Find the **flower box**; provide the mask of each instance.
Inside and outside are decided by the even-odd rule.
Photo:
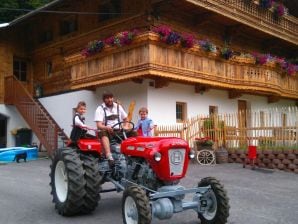
[[[207,137],[203,137],[205,138],[195,138],[195,144],[196,148],[198,151],[204,149],[208,149],[212,150],[213,148],[214,142],[211,138]]]
[[[255,64],[255,59],[250,57],[249,57],[233,56],[230,60],[235,62],[249,64]]]

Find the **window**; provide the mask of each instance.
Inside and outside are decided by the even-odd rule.
[[[46,63],[46,75],[47,77],[51,77],[52,75],[52,66],[53,68],[52,63],[53,62],[49,61],[47,62]]]
[[[71,33],[75,31],[77,31],[77,21],[76,17],[72,16],[70,17],[69,17],[61,21],[60,26],[60,35],[65,35]]]
[[[48,42],[53,40],[53,32],[49,30],[47,31],[42,32],[39,36],[39,42],[40,44]]]
[[[218,107],[216,106],[209,106],[209,115],[216,114],[218,114]]]
[[[114,18],[119,17],[121,13],[121,1],[119,0],[112,0],[108,1],[104,1],[99,7],[99,15],[98,19],[100,23],[101,22]]]
[[[186,120],[186,103],[180,102],[176,102],[176,122],[182,122]]]
[[[27,62],[25,60],[15,59],[14,58],[13,65],[13,73],[16,78],[21,81],[27,81]]]

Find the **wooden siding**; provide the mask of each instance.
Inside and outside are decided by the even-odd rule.
[[[45,95],[55,94],[73,89],[82,88],[90,86],[92,81],[94,85],[115,82],[138,76],[152,75],[178,79],[184,78],[180,81],[197,82],[227,88],[246,80],[245,76],[253,74],[250,80],[261,81],[261,86],[257,83],[255,90],[263,92],[270,88],[274,88],[268,92],[293,99],[292,89],[297,87],[297,82],[288,77],[288,81],[283,81],[275,70],[233,64],[233,62],[224,63],[198,51],[182,51],[159,44],[143,43],[143,50],[140,45],[118,49],[108,49],[97,59],[86,59],[89,64],[79,68],[75,66],[71,68],[65,65],[64,58],[70,58],[82,50],[89,41],[103,39],[122,31],[137,28],[141,31],[149,30],[154,26],[161,24],[169,24],[173,29],[192,33],[199,39],[209,38],[218,46],[223,46],[223,36],[227,29],[232,31],[233,42],[230,46],[235,50],[243,52],[260,51],[264,49],[270,52],[272,46],[279,51],[287,55],[297,43],[297,19],[287,15],[277,21],[273,20],[271,11],[263,12],[254,4],[246,0],[214,0],[210,1],[200,0],[171,1],[170,5],[167,1],[154,1],[122,0],[122,13],[119,17],[104,21],[100,21],[97,14],[103,1],[91,1],[83,0],[72,4],[59,4],[54,7],[66,11],[87,12],[91,14],[79,13],[75,15],[71,14],[50,14],[38,13],[25,21],[15,25],[6,33],[0,33],[0,38],[6,40],[9,45],[9,52],[4,53],[7,57],[2,60],[0,52],[1,62],[7,61],[6,65],[0,71],[2,80],[5,75],[12,75],[12,60],[13,56],[27,59],[30,64],[30,70],[27,83],[28,89],[32,94],[34,86],[41,85]],[[71,18],[77,20],[77,30],[64,35],[60,34],[60,27],[61,21]],[[52,40],[45,42],[40,41],[41,34],[50,30],[53,36]],[[48,62],[52,63],[52,73],[48,75],[45,68]],[[266,79],[266,77],[270,77],[269,85],[264,88],[262,79]],[[270,45],[265,47],[263,39],[270,39]],[[212,79],[219,78],[224,84],[214,83]],[[0,93],[4,90],[0,78]],[[86,78],[86,83],[82,83],[82,77]],[[88,70],[88,77],[82,75]],[[283,90],[290,86],[288,92]],[[251,91],[252,88],[242,88]],[[181,73],[180,78],[176,75]],[[142,63],[137,61],[142,59]],[[221,73],[220,69],[225,69]]]
[[[233,60],[226,60],[222,59],[215,53],[207,53],[198,46],[192,48],[187,50],[174,46],[169,46],[160,42],[157,34],[150,32],[146,32],[136,38],[135,42],[130,46],[118,48],[116,47],[109,47],[102,52],[92,57],[86,58],[79,53],[73,55],[65,58],[71,71],[71,89],[77,89],[126,80],[135,77],[145,77],[152,76],[168,78],[184,82],[205,84],[209,86],[220,88],[234,89],[270,95],[275,95],[283,97],[297,99],[298,93],[298,81],[296,77],[284,76],[278,68],[273,65],[261,66],[240,61],[236,58]]]

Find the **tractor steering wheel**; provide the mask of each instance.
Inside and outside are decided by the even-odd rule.
[[[121,141],[125,140],[126,138],[127,140],[126,132],[130,132],[134,130],[134,123],[132,122],[125,122],[121,121],[123,122],[119,122],[115,124],[111,127],[113,130],[114,135]],[[124,124],[130,124],[130,128],[129,129],[125,129],[124,126]]]

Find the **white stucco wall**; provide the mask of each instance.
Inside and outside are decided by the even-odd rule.
[[[2,104],[0,104],[0,114],[5,115],[3,116],[7,117],[7,147],[11,147],[15,146],[15,136],[11,134],[11,131],[15,129],[24,128],[30,128],[26,122],[21,115],[20,115],[15,106],[11,106]],[[32,142],[34,143],[38,143],[38,140],[34,134],[33,133]]]
[[[77,105],[79,101],[85,101],[87,106],[87,110],[85,115],[86,121],[87,126],[95,127],[93,120],[94,113],[98,99],[97,98],[95,92],[83,90],[84,91],[77,91],[53,96],[40,98],[39,100],[61,128],[64,129],[65,133],[69,136],[72,129],[73,110]]]
[[[132,101],[136,102],[132,121],[136,122],[138,118],[138,109],[143,106],[149,107],[149,117],[153,119],[154,123],[158,125],[175,124],[176,120],[175,109],[176,111],[176,102],[185,102],[187,105],[187,114],[188,118],[201,114],[205,115],[209,113],[209,105],[218,106],[218,113],[230,113],[238,111],[238,100],[246,100],[250,109],[255,110],[264,109],[270,107],[294,106],[296,101],[290,100],[281,100],[275,103],[267,104],[267,97],[251,95],[244,95],[236,99],[229,99],[227,91],[211,89],[202,94],[194,92],[194,86],[174,83],[170,83],[168,87],[159,88],[151,87],[148,83],[152,80],[144,80],[142,84],[131,82],[123,83],[97,88],[96,91],[90,91],[84,90],[71,92],[53,96],[40,98],[40,101],[59,125],[59,126],[65,130],[66,134],[71,135],[73,111],[79,101],[83,100],[87,103],[86,124],[95,128],[94,117],[94,113],[96,109],[102,102],[102,93],[105,91],[113,92],[115,100],[119,100],[127,112],[129,106]],[[7,146],[14,146],[14,137],[9,132],[16,127],[29,127],[14,106],[0,105],[0,113],[8,117]],[[35,135],[32,142],[37,142]]]
[[[238,111],[238,100],[246,100],[248,105],[248,109],[256,110],[271,107],[294,106],[296,102],[289,100],[281,100],[276,103],[268,104],[266,96],[244,95],[236,99],[229,99],[227,91],[211,89],[202,94],[194,92],[194,86],[174,83],[170,83],[168,87],[159,88],[151,87],[148,83],[152,80],[144,80],[142,84],[130,82],[117,84],[98,88],[95,92],[89,91],[79,91],[39,99],[62,128],[64,128],[67,134],[70,134],[72,121],[72,110],[80,100],[84,100],[87,104],[86,124],[95,128],[94,117],[94,113],[98,105],[102,104],[102,92],[107,91],[113,92],[115,100],[119,100],[127,112],[129,106],[132,101],[136,101],[132,121],[136,122],[138,118],[138,109],[143,106],[148,107],[149,111],[149,117],[153,119],[155,124],[161,125],[172,124],[176,124],[176,102],[185,102],[187,105],[187,117],[192,117],[199,114],[206,115],[209,113],[209,106],[218,106],[218,113],[230,113]]]

